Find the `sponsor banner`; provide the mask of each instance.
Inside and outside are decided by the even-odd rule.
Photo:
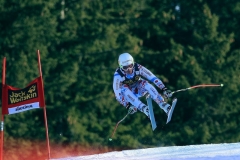
[[[29,110],[34,109],[40,108],[39,103],[40,102],[34,102],[36,103],[32,103],[19,106],[11,108],[8,108],[8,110],[9,114],[13,114],[18,113]]]
[[[38,84],[36,83],[34,83],[25,88],[20,90],[10,90],[9,88],[8,93],[8,105],[22,102],[26,101],[31,99],[38,98],[38,91],[37,86]]]
[[[34,104],[37,102],[38,102],[38,106],[43,107],[45,107],[44,96],[43,88],[42,83],[42,77],[40,76],[28,84],[26,88],[20,89],[7,85],[3,85],[3,98],[2,105],[3,103],[2,113],[5,114],[13,114],[8,111],[12,110],[10,111],[12,112],[13,110],[12,109],[17,109],[15,110],[14,111],[14,113],[18,113],[16,110],[18,109],[24,111],[28,110],[33,107],[33,108],[37,105],[31,105],[29,104]],[[23,108],[16,108],[18,107],[22,106],[21,107]]]

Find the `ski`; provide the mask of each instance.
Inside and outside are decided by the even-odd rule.
[[[174,99],[173,99],[171,108],[168,113],[168,116],[166,124],[168,124],[171,120],[172,114],[175,108],[175,106],[177,102],[177,98],[176,98]]]
[[[154,131],[156,128],[157,127],[154,115],[152,104],[152,100],[150,96],[149,95],[145,98],[147,99],[147,103],[149,108],[149,114],[150,118],[149,116],[151,122],[152,130]]]

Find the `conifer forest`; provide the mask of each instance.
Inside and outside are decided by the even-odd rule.
[[[232,0],[132,0],[53,0],[49,1],[41,0],[0,0],[0,69],[2,73],[2,60],[6,56],[6,84],[19,88],[24,88],[34,79],[39,76],[36,50],[40,50],[49,136],[52,158],[63,157],[67,155],[75,156],[127,149],[134,149],[167,146],[179,146],[200,144],[240,142],[240,37],[240,0]],[[212,87],[198,88],[173,94],[178,100],[171,122],[166,125],[166,115],[154,101],[153,107],[157,125],[156,130],[152,131],[150,121],[143,113],[139,112],[128,116],[118,127],[112,141],[108,141],[117,122],[127,114],[126,108],[120,105],[114,96],[113,87],[113,75],[118,66],[118,56],[126,51],[134,57],[134,61],[144,66],[162,80],[166,87],[173,91],[201,84],[224,84],[224,87]],[[46,138],[43,113],[41,108],[4,116],[4,160],[19,160],[26,159],[33,154],[37,157],[47,157]],[[146,98],[141,99],[146,105]],[[160,94],[163,92],[156,87]],[[171,103],[172,98],[167,101]]]

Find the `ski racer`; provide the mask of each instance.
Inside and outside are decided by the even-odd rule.
[[[160,107],[168,116],[168,112],[172,106],[165,102],[163,97],[159,94],[155,87],[148,82],[149,81],[154,84],[163,91],[163,93],[166,98],[170,98],[172,95],[170,90],[166,88],[162,81],[153,74],[153,73],[143,66],[137,63],[135,63],[133,57],[128,53],[123,53],[119,55],[118,63],[119,65],[114,74],[113,83],[113,88],[117,101],[127,109],[129,114],[134,114],[138,110],[146,114],[149,118],[149,110],[147,106],[138,99],[148,93],[150,96]]]

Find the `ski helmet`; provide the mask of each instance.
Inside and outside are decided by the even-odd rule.
[[[127,66],[131,64],[134,64],[134,60],[132,56],[128,53],[122,53],[119,57],[118,61],[119,67],[123,69],[123,66]]]

